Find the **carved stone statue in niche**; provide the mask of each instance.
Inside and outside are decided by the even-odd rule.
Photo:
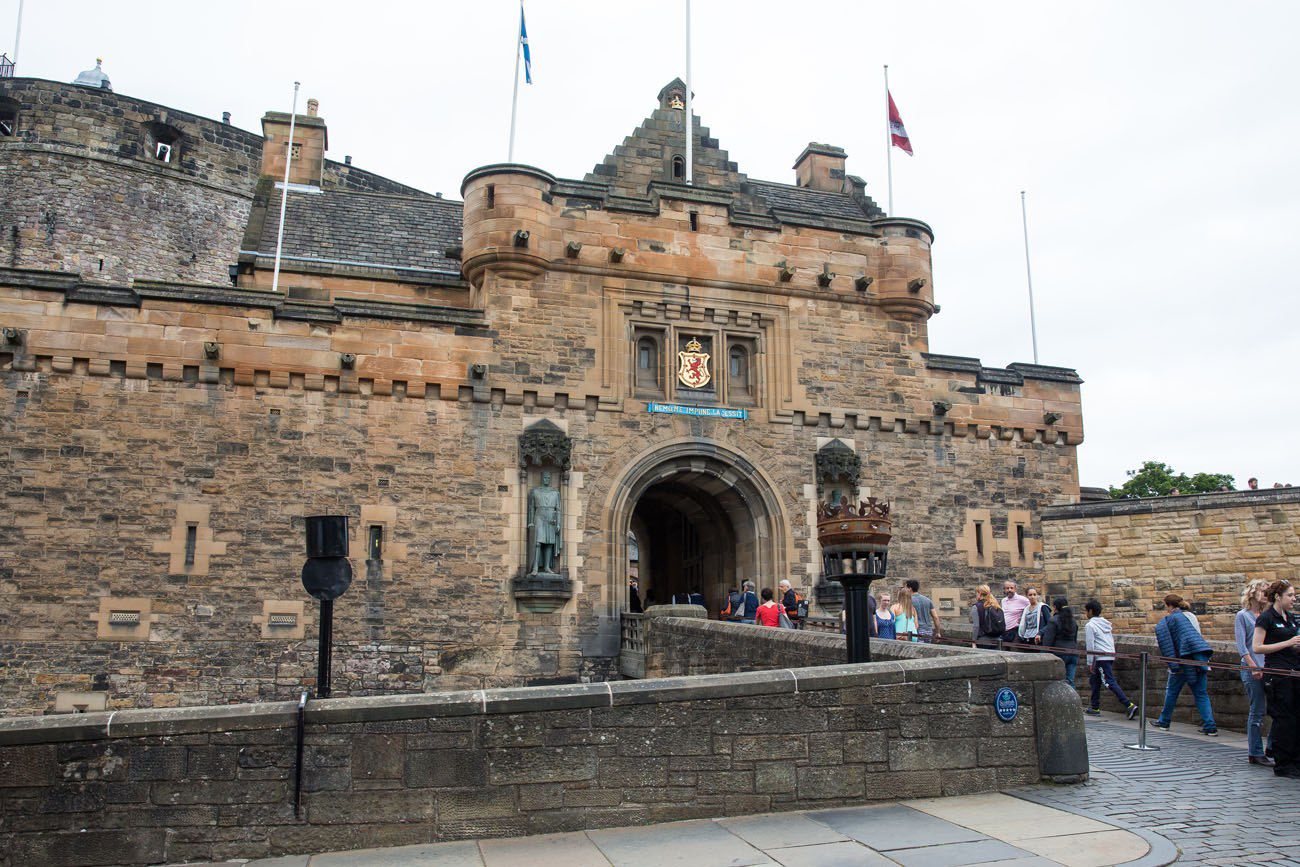
[[[551,486],[552,473],[544,470],[541,474],[541,484],[529,492],[527,504],[527,522],[530,556],[529,574],[555,574],[561,540],[562,518],[560,492]]]

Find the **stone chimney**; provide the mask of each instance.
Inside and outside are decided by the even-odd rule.
[[[322,180],[325,154],[328,147],[327,128],[323,119],[318,116],[319,101],[315,99],[307,99],[307,115],[297,115],[294,121],[294,152],[289,181],[295,183],[320,186]],[[262,165],[262,174],[283,181],[290,122],[289,113],[271,111],[262,117],[264,139]]]
[[[839,193],[845,190],[845,170],[846,154],[844,150],[833,145],[811,142],[802,152],[794,165],[796,173],[796,184],[800,187]]]

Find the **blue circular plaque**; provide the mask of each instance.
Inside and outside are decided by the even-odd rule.
[[[1013,690],[1006,686],[998,690],[995,699],[995,709],[999,718],[1005,722],[1010,722],[1015,719],[1018,713],[1018,699]]]

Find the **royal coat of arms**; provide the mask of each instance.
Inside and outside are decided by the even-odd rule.
[[[684,385],[690,388],[703,388],[712,380],[708,365],[711,354],[703,352],[703,347],[698,340],[692,339],[686,345],[685,351],[679,351],[678,356],[680,364],[678,372],[679,381]]]

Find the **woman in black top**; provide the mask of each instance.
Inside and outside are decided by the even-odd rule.
[[[1078,661],[1078,627],[1071,610],[1065,597],[1056,597],[1052,603],[1054,613],[1043,629],[1041,645],[1045,648],[1061,648],[1061,651],[1053,651],[1064,663],[1066,681],[1073,687],[1075,683],[1075,673]]]
[[[1256,620],[1253,642],[1253,652],[1265,654],[1265,668],[1286,670],[1292,674],[1266,674],[1264,680],[1269,714],[1273,721],[1272,736],[1276,775],[1300,779],[1300,615],[1293,611],[1297,592],[1288,581],[1280,580],[1270,585],[1264,593],[1270,604]]]

